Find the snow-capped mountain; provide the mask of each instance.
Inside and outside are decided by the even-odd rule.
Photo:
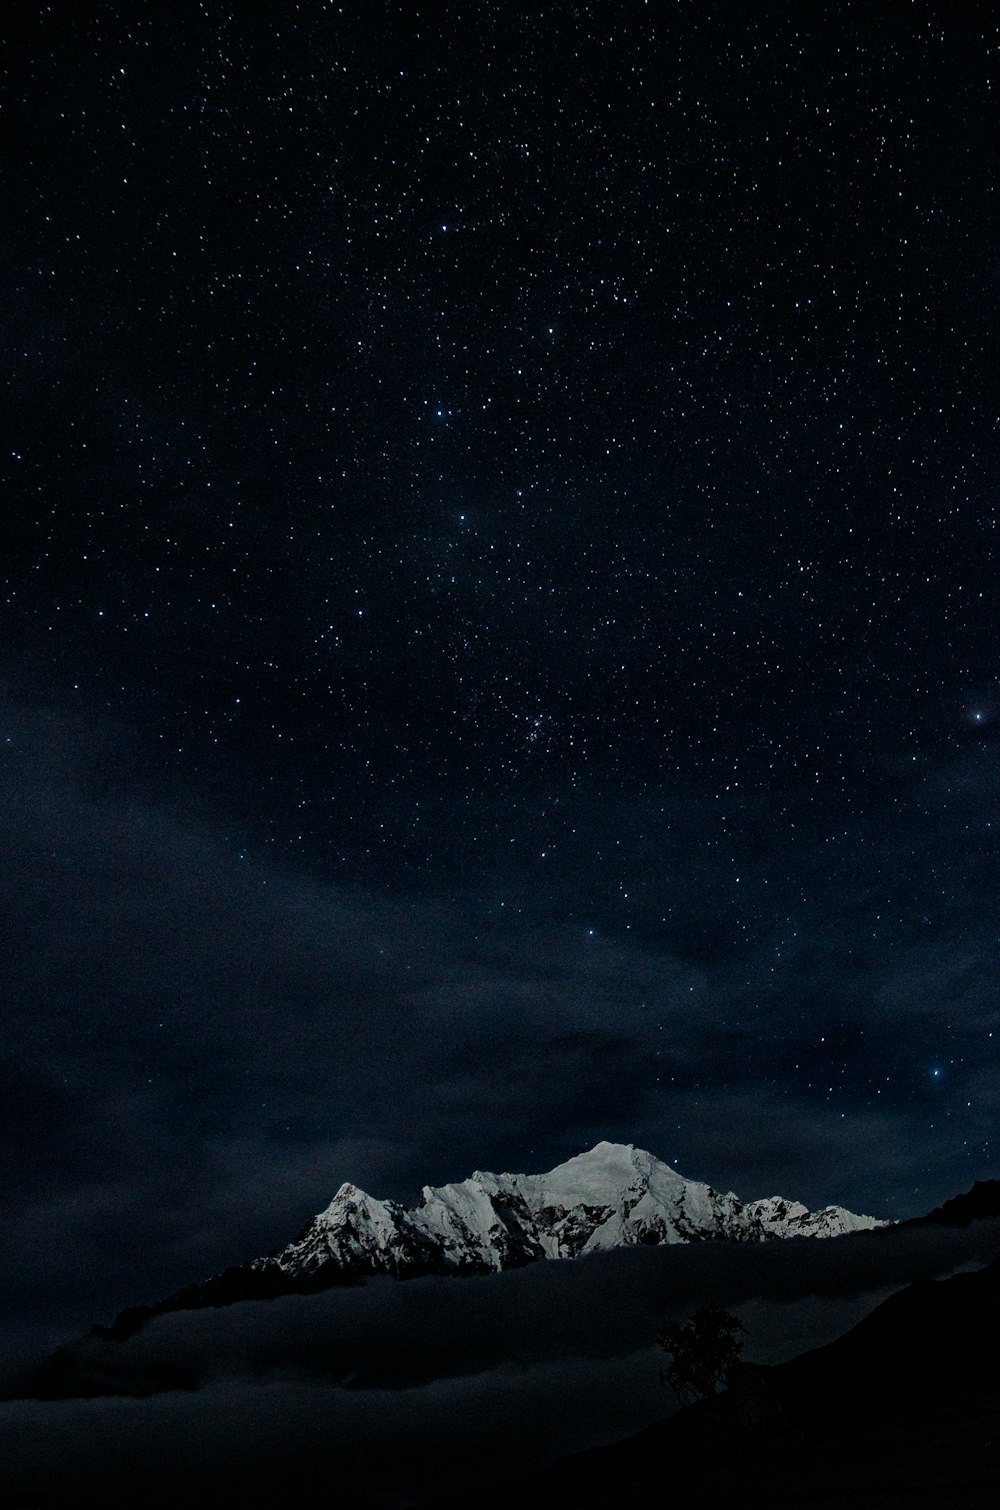
[[[775,1197],[748,1202],[683,1176],[649,1153],[629,1145],[602,1142],[542,1175],[478,1172],[460,1183],[424,1187],[421,1201],[412,1208],[370,1196],[351,1183],[343,1184],[327,1207],[284,1249],[186,1286],[158,1303],[126,1307],[109,1326],[94,1325],[87,1341],[126,1341],[157,1315],[321,1290],[376,1275],[396,1276],[487,1274],[544,1259],[567,1258],[631,1245],[687,1244],[712,1240],[751,1243],[801,1236],[831,1237],[895,1224],[832,1206],[810,1213],[803,1204]],[[59,1398],[75,1392],[104,1393],[72,1348],[62,1348],[29,1377],[25,1390],[37,1398]]]
[[[649,1153],[629,1145],[602,1142],[542,1175],[477,1173],[463,1182],[424,1188],[421,1201],[413,1207],[374,1198],[351,1183],[343,1184],[327,1207],[285,1249],[188,1285],[159,1303],[125,1308],[109,1328],[96,1326],[94,1335],[124,1339],[157,1314],[319,1290],[381,1274],[399,1277],[497,1272],[548,1258],[566,1258],[636,1244],[679,1244],[716,1240],[750,1243],[800,1236],[827,1237],[894,1224],[832,1206],[810,1213],[803,1204],[775,1197],[745,1203],[732,1193],[722,1194],[706,1184],[688,1180]]]
[[[811,1213],[802,1204],[775,1197],[744,1203],[732,1193],[722,1194],[700,1182],[688,1180],[649,1153],[629,1145],[602,1142],[542,1175],[477,1172],[461,1183],[424,1187],[422,1201],[412,1208],[374,1198],[350,1183],[342,1185],[327,1208],[315,1217],[286,1249],[248,1266],[259,1275],[314,1281],[381,1273],[403,1276],[430,1273],[494,1272],[544,1258],[566,1258],[627,1245],[688,1243],[709,1240],[756,1242],[798,1236],[828,1237],[891,1224],[833,1206]]]

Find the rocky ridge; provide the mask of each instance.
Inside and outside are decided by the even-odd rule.
[[[493,1272],[541,1259],[568,1258],[621,1246],[715,1241],[756,1242],[800,1236],[828,1237],[889,1224],[833,1205],[811,1213],[803,1204],[777,1196],[749,1202],[684,1177],[648,1152],[629,1145],[602,1142],[542,1175],[476,1172],[464,1182],[424,1187],[420,1203],[413,1207],[376,1199],[348,1182],[287,1248],[250,1265],[257,1272],[303,1277],[333,1270],[343,1275]]]

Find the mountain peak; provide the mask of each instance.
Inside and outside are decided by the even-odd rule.
[[[591,1158],[596,1156],[605,1157],[610,1154],[617,1154],[630,1155],[636,1151],[635,1146],[630,1143],[620,1143],[607,1140],[599,1140],[592,1148],[584,1150],[574,1157],[581,1158]]]
[[[832,1206],[810,1213],[803,1204],[776,1196],[748,1203],[680,1175],[645,1149],[603,1140],[542,1174],[477,1172],[465,1181],[423,1188],[421,1201],[413,1207],[375,1198],[348,1180],[341,1184],[332,1200],[284,1249],[187,1286],[156,1305],[123,1311],[109,1334],[130,1337],[152,1315],[319,1290],[376,1275],[407,1278],[425,1275],[488,1274],[545,1259],[568,1259],[627,1246],[687,1244],[719,1239],[735,1243],[754,1243],[798,1237],[825,1238],[894,1224]]]
[[[631,1144],[618,1143],[602,1140],[595,1144],[592,1148],[585,1149],[555,1168],[559,1169],[574,1165],[585,1167],[618,1168],[634,1167],[636,1156],[641,1160],[650,1161],[653,1156]]]
[[[826,1237],[886,1224],[833,1206],[811,1214],[803,1204],[775,1197],[749,1203],[683,1176],[650,1153],[631,1144],[603,1140],[542,1174],[495,1173],[478,1170],[467,1180],[423,1188],[420,1202],[413,1208],[373,1198],[348,1181],[342,1184],[329,1207],[309,1224],[295,1242],[271,1258],[256,1261],[254,1268],[278,1272],[287,1279],[325,1277],[324,1283],[378,1272],[404,1277],[426,1273],[484,1273],[514,1267],[542,1258],[568,1258],[622,1246],[688,1243],[722,1238],[740,1243],[798,1236]]]

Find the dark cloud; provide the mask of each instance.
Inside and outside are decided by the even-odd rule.
[[[194,1393],[0,1406],[0,1427],[7,1438],[2,1485],[22,1483],[73,1491],[68,1503],[98,1503],[103,1493],[151,1503],[154,1491],[221,1497],[215,1503],[271,1504],[272,1496],[336,1483],[352,1504],[418,1502],[530,1468],[563,1453],[631,1432],[671,1410],[671,1400],[657,1380],[662,1357],[653,1341],[658,1325],[706,1303],[735,1307],[750,1326],[746,1356],[773,1362],[840,1334],[894,1287],[995,1257],[1000,1225],[993,1219],[966,1229],[901,1229],[828,1241],[804,1240],[747,1248],[726,1245],[630,1250],[467,1280],[386,1281],[317,1295],[158,1317],[125,1344],[86,1340],[74,1349],[82,1371],[128,1381],[180,1365],[198,1381]]]
[[[994,291],[992,36],[978,23],[915,13],[887,34],[880,6],[818,17],[745,7],[394,7],[379,16],[331,5],[133,7],[27,8],[9,34],[18,105],[5,158],[4,297],[14,336],[0,361],[9,442],[0,454],[5,530],[0,621],[0,1152],[4,1158],[2,1356],[285,1243],[346,1179],[400,1200],[479,1168],[542,1171],[604,1138],[635,1143],[715,1186],[906,1217],[996,1171],[998,942],[995,486]],[[296,1443],[324,1384],[223,1377],[194,1400],[156,1402],[177,1455],[207,1392]],[[541,1423],[523,1421],[517,1367],[485,1353],[483,1409],[506,1366],[495,1409],[530,1435],[564,1408],[573,1347],[527,1369]],[[407,1453],[447,1394],[459,1437],[465,1397],[453,1376],[389,1394]],[[344,1392],[345,1433],[371,1441],[371,1390]],[[91,1412],[141,1452],[139,1419],[110,1405]]]
[[[535,876],[504,880],[491,862],[445,895],[423,885],[409,893],[327,880],[288,867],[184,807],[159,804],[142,777],[142,736],[126,726],[24,699],[9,706],[10,739],[0,810],[7,846],[3,877],[5,1081],[0,1127],[11,1165],[5,1220],[10,1295],[26,1304],[88,1305],[105,1314],[284,1243],[347,1177],[379,1194],[415,1201],[421,1184],[464,1178],[475,1168],[544,1169],[604,1136],[645,1146],[685,1172],[748,1197],[772,1193],[897,1216],[924,1210],[980,1176],[996,1100],[986,1063],[962,1063],[949,1048],[958,1029],[991,1043],[990,933],[965,909],[932,940],[913,921],[927,883],[917,865],[903,931],[868,937],[863,890],[824,880],[812,846],[771,866],[776,901],[741,963],[693,964],[667,940],[601,929],[565,870],[555,889]],[[867,876],[881,876],[890,907],[902,841],[892,835],[870,837]],[[697,832],[701,805],[695,797],[684,811]]]

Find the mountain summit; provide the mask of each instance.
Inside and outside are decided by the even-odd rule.
[[[602,1142],[544,1174],[476,1173],[463,1182],[423,1188],[421,1201],[412,1207],[373,1197],[351,1183],[343,1183],[325,1210],[313,1217],[287,1247],[187,1286],[157,1304],[126,1307],[109,1327],[95,1326],[93,1335],[124,1339],[156,1314],[320,1290],[381,1274],[401,1278],[498,1272],[549,1258],[567,1258],[637,1244],[682,1244],[716,1240],[749,1243],[802,1236],[830,1237],[894,1224],[832,1205],[811,1213],[803,1204],[776,1196],[750,1202],[684,1177],[651,1154],[632,1145]]]
[[[811,1213],[802,1204],[775,1197],[744,1203],[732,1193],[721,1194],[705,1183],[690,1181],[646,1151],[627,1145],[602,1142],[542,1175],[477,1172],[461,1183],[424,1187],[421,1202],[412,1208],[373,1198],[350,1183],[342,1185],[327,1208],[310,1221],[295,1241],[278,1253],[252,1263],[252,1270],[299,1279],[384,1273],[401,1277],[421,1273],[468,1273],[498,1271],[544,1258],[569,1258],[601,1250],[637,1244],[670,1244],[717,1240],[752,1242],[796,1236],[826,1237],[890,1224],[833,1206]]]
[[[721,1240],[749,1244],[790,1237],[830,1237],[894,1224],[832,1206],[810,1213],[803,1204],[776,1197],[748,1202],[686,1178],[652,1155],[631,1145],[603,1142],[542,1174],[476,1172],[466,1181],[424,1188],[421,1201],[413,1207],[374,1198],[350,1182],[342,1184],[326,1209],[310,1220],[295,1240],[276,1253],[231,1268],[204,1281],[188,1285],[156,1304],[126,1307],[109,1326],[92,1327],[87,1344],[126,1341],[159,1314],[323,1290],[378,1275],[393,1276],[488,1274],[545,1259],[563,1259],[637,1244],[672,1245]],[[102,1353],[95,1376],[89,1354],[70,1347],[59,1350],[18,1387],[33,1398],[136,1391],[137,1385],[113,1382],[114,1367]],[[168,1371],[141,1377],[141,1390],[184,1387],[184,1378]]]

